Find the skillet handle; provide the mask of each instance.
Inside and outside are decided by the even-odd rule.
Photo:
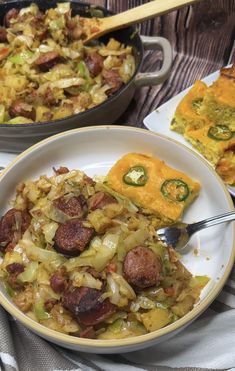
[[[163,54],[163,61],[161,69],[159,71],[155,72],[138,73],[135,79],[135,84],[138,86],[151,86],[163,83],[167,78],[169,74],[171,68],[172,62],[172,50],[171,46],[169,42],[166,38],[161,37],[157,37],[141,36],[145,51],[146,50],[162,50]]]

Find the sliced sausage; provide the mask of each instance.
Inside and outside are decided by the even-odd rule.
[[[8,41],[7,38],[7,32],[5,28],[1,27],[0,28],[0,42],[4,42]]]
[[[54,246],[55,250],[65,255],[72,256],[78,256],[86,247],[89,243],[92,238],[94,233],[94,229],[90,227],[85,227],[82,220],[78,219],[71,219],[65,223],[60,225],[56,231],[54,241],[55,241]]]
[[[5,14],[3,24],[4,22],[5,27],[10,27],[11,23],[11,19],[16,18],[17,18],[17,17],[19,13],[19,9],[13,8],[10,10]]]
[[[68,277],[65,270],[62,267],[61,269],[55,272],[50,278],[50,285],[54,292],[59,293],[61,293],[67,288],[68,284]]]
[[[34,121],[36,118],[36,112],[35,108],[31,105],[21,100],[17,100],[13,102],[8,111],[10,116],[13,117],[23,116],[24,117],[30,119]]]
[[[86,313],[80,313],[79,315],[79,319],[82,324],[88,326],[93,326],[98,324],[102,322],[108,318],[113,314],[115,313],[117,309],[115,305],[111,303],[107,298],[106,300],[101,303],[97,308]]]
[[[6,269],[9,274],[8,278],[8,282],[12,288],[18,290],[16,289],[21,289],[23,285],[19,282],[17,280],[18,275],[24,271],[24,267],[22,264],[18,263],[12,263],[8,265],[7,264]]]
[[[69,310],[76,315],[80,313],[85,313],[83,312],[89,311],[95,308],[99,305],[98,299],[99,299],[103,292],[103,291],[92,288],[84,287],[78,287],[70,286],[68,290],[64,293],[62,300],[63,306]]]
[[[77,25],[74,28],[69,31],[69,37],[73,40],[78,40],[82,39],[86,37],[86,34],[84,30],[81,26]]]
[[[8,211],[2,218],[0,224],[0,243],[2,242],[7,244],[11,242],[18,242],[18,241],[29,226],[31,221],[31,217],[27,211],[25,210],[21,211],[14,208]]]
[[[103,59],[101,55],[96,52],[91,54],[85,58],[85,63],[92,77],[95,77],[101,73],[103,66]]]
[[[124,275],[129,284],[135,287],[135,288],[142,289],[156,285],[159,281],[161,276],[162,266],[160,261],[154,252],[150,249],[146,247],[142,246],[137,246],[129,251],[126,256],[123,263],[123,269]]]
[[[10,273],[14,273],[18,275],[19,274],[23,272],[24,270],[24,266],[22,264],[18,263],[10,263],[12,264],[8,264],[6,267],[7,272]]]
[[[101,209],[107,205],[110,204],[117,203],[117,201],[115,198],[108,194],[100,191],[100,192],[97,193],[89,198],[88,203],[89,210],[92,210]]]
[[[54,51],[50,51],[50,52],[43,53],[36,59],[35,63],[41,71],[45,72],[47,71],[55,65],[59,63],[61,60],[61,58],[58,52]]]
[[[80,332],[79,335],[81,338],[85,338],[94,339],[95,337],[95,331],[93,327],[92,326],[88,326],[90,327],[87,327]]]
[[[69,216],[73,217],[77,216],[76,217],[80,218],[84,216],[87,211],[87,203],[85,197],[81,194],[77,197],[72,197],[68,199],[67,200],[65,196],[62,196],[58,198],[53,201],[53,205],[60,210]]]
[[[107,83],[112,88],[107,91],[108,96],[114,93],[118,90],[120,89],[123,84],[123,82],[117,70],[112,69],[106,70],[108,69],[103,69],[102,74],[105,83]]]
[[[103,292],[102,290],[97,290],[92,288],[82,287],[79,288],[75,287],[70,287],[70,289],[64,293],[62,300],[63,306],[76,316],[81,323],[87,326],[92,326],[101,322],[107,318],[116,311],[116,306],[109,302],[109,300],[107,299],[101,303],[99,299]]]

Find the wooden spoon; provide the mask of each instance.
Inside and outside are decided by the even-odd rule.
[[[84,40],[84,44],[88,42],[110,32],[114,30],[123,28],[132,24],[140,22],[179,8],[187,5],[196,3],[201,0],[154,0],[142,5],[112,16],[101,18],[83,18],[84,24],[86,30],[87,36]]]

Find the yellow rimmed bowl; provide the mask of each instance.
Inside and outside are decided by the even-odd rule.
[[[101,125],[67,131],[44,140],[28,149],[17,157],[3,172],[0,178],[0,216],[9,208],[9,202],[14,196],[16,187],[18,183],[27,179],[35,179],[43,174],[52,175],[52,167],[66,166],[71,169],[75,168],[83,170],[90,176],[97,175],[105,175],[111,166],[124,154],[130,152],[136,152],[148,154],[159,157],[171,166],[186,173],[200,182],[202,188],[199,196],[186,212],[183,218],[186,222],[194,222],[218,214],[230,211],[234,209],[231,197],[220,178],[204,159],[183,145],[169,138],[141,129],[117,126],[105,126]],[[182,256],[182,263],[195,275],[206,275],[210,276],[210,281],[202,291],[200,300],[190,312],[182,318],[171,324],[159,330],[143,335],[126,339],[104,340],[86,339],[64,334],[51,330],[29,318],[16,307],[4,289],[1,283],[0,288],[0,303],[8,312],[24,325],[37,334],[50,341],[66,348],[87,352],[98,353],[118,353],[138,350],[162,342],[175,335],[198,317],[212,302],[222,289],[228,277],[233,265],[235,257],[235,223],[229,223],[212,227],[201,232],[192,238],[190,247]],[[199,254],[196,256],[193,251],[197,246]]]

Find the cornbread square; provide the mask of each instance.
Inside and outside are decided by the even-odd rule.
[[[216,166],[216,170],[218,174],[219,174],[226,184],[233,185],[235,185],[235,144],[234,147],[230,147],[224,154],[222,158],[221,158]]]
[[[230,130],[235,131],[235,65],[232,67],[227,69],[225,68],[221,70],[221,74],[219,78],[208,88],[203,100],[202,104],[199,110],[199,113],[206,116],[211,120],[216,123],[229,125]]]
[[[235,146],[235,139],[234,134],[230,139],[226,140],[217,140],[209,135],[209,131],[216,125],[211,124],[197,130],[186,130],[184,135],[187,140],[206,158],[215,166],[219,161],[226,151]]]
[[[198,113],[200,107],[207,89],[207,85],[204,82],[197,80],[193,86],[187,94],[186,94],[177,107],[171,124],[170,129],[179,133],[183,135],[186,129],[192,130],[194,129],[198,129],[202,127],[208,123],[208,119]]]
[[[138,206],[149,210],[161,219],[173,222],[178,220],[187,206],[191,203],[198,194],[200,189],[199,183],[193,180],[182,172],[172,168],[164,163],[165,162],[157,158],[137,153],[130,153],[125,155],[113,165],[107,176],[107,184],[117,192],[127,197]],[[163,187],[166,182],[173,181],[178,181],[178,184],[185,184],[188,190],[188,194],[186,198],[179,201],[170,199],[164,195]],[[145,170],[146,180],[145,184],[141,186],[126,184],[124,180],[126,176],[132,168],[142,168]]]

